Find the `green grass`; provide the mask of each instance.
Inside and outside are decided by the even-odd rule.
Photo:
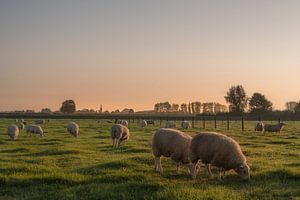
[[[209,180],[202,168],[196,180],[192,180],[183,167],[178,175],[175,170],[175,165],[169,159],[163,158],[162,163],[165,172],[162,176],[154,171],[153,158],[151,152],[151,138],[159,124],[142,129],[132,122],[129,126],[131,133],[130,142],[118,149],[113,149],[109,132],[111,124],[104,122],[98,124],[96,120],[75,120],[80,126],[80,134],[78,138],[73,138],[66,133],[66,125],[70,120],[54,120],[42,126],[47,133],[44,137],[31,137],[22,132],[16,141],[10,141],[6,134],[7,125],[13,123],[13,119],[0,119],[0,199],[121,199],[268,199],[300,199],[300,122],[289,122],[282,133],[263,134],[253,132],[254,122],[245,122],[245,132],[241,132],[240,122],[232,122],[230,131],[226,131],[226,122],[219,122],[217,131],[222,132],[236,139],[241,145],[242,149],[251,165],[251,173],[252,177],[249,182],[244,182],[233,172],[228,173],[224,182],[219,182],[215,179]],[[187,132],[192,135],[198,131],[202,131],[202,122],[198,122],[195,127]],[[214,130],[214,122],[207,122],[206,126],[207,130]]]

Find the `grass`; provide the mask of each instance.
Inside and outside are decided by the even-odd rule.
[[[118,149],[113,149],[109,132],[111,124],[104,121],[98,124],[96,120],[75,120],[80,126],[80,134],[78,138],[73,138],[66,133],[66,125],[70,120],[53,120],[41,127],[48,133],[43,137],[31,137],[22,132],[16,141],[10,141],[6,134],[7,125],[13,123],[13,119],[0,119],[0,200],[5,199],[113,199],[233,199],[300,199],[300,122],[289,122],[282,133],[263,134],[253,132],[254,122],[245,122],[245,131],[241,132],[240,122],[231,122],[231,130],[226,131],[226,122],[219,122],[217,131],[222,132],[236,139],[240,144],[251,166],[252,179],[248,182],[243,182],[234,172],[230,172],[226,177],[224,182],[219,182],[215,179],[208,179],[202,168],[196,180],[192,180],[188,174],[186,168],[182,168],[179,174],[176,173],[175,166],[169,159],[163,158],[162,163],[165,172],[162,176],[154,171],[153,158],[151,152],[151,139],[154,132],[160,126],[149,126],[144,129],[139,128],[136,123],[130,123],[131,139],[127,144]],[[195,128],[188,131],[192,136],[196,131],[201,131],[202,123],[198,122]],[[214,130],[214,122],[207,122],[206,126],[207,130]]]

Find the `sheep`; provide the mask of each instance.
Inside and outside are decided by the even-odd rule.
[[[191,127],[191,125],[189,121],[182,121],[181,124],[181,128],[183,129],[187,129]]]
[[[143,128],[147,126],[147,121],[143,120],[141,120],[140,123],[139,123],[141,128]]]
[[[113,147],[119,148],[117,147],[119,147],[121,142],[124,141],[125,143],[128,139],[129,141],[130,134],[129,129],[125,126],[121,124],[114,124],[111,128],[111,137],[113,141]]]
[[[7,133],[10,139],[12,140],[16,140],[19,134],[19,129],[17,125],[13,124],[14,125],[10,125],[7,130]]]
[[[175,130],[176,126],[176,123],[173,121],[167,121],[165,125],[165,128],[174,128]]]
[[[163,170],[161,164],[161,156],[170,157],[175,163],[176,161],[176,170],[178,173],[180,164],[186,165],[188,167],[188,171],[190,171],[192,166],[192,165],[189,164],[188,152],[190,143],[191,143],[192,137],[178,130],[171,129],[167,128],[161,128],[156,131],[156,132],[153,137],[152,142],[152,152],[154,156],[155,170],[161,172],[159,173],[163,173]]]
[[[68,133],[72,136],[77,137],[79,133],[79,126],[74,122],[70,122],[67,127],[67,129]]]
[[[281,122],[280,123],[273,125],[275,124],[265,124],[264,127],[264,132],[281,132],[281,131],[284,125],[285,126],[286,124]]]
[[[20,121],[17,125],[20,131],[24,129],[25,127],[25,125],[21,122]]]
[[[31,135],[34,134],[39,134],[41,136],[45,135],[44,134],[43,129],[38,125],[27,125],[25,128],[26,132]]]
[[[257,122],[255,126],[255,129],[253,129],[257,132],[262,132],[264,129],[264,123],[262,122]]]
[[[36,124],[44,124],[45,122],[46,121],[42,119],[38,119],[33,122]]]
[[[209,176],[212,177],[210,166],[212,165],[218,167],[218,179],[222,181],[222,171],[225,176],[225,172],[232,169],[244,180],[249,179],[250,175],[250,169],[246,162],[246,158],[242,152],[240,146],[236,141],[229,137],[225,135],[219,133],[211,132],[202,132],[193,137],[190,147],[189,156],[191,164],[193,165],[192,170],[192,176],[195,180],[197,171],[196,170],[196,165],[199,160],[206,165],[206,169]]]
[[[155,121],[153,120],[148,120],[146,121],[148,126],[149,125],[151,125],[149,124],[155,125]]]
[[[120,124],[124,126],[128,127],[128,121],[124,120],[116,120],[116,124]]]

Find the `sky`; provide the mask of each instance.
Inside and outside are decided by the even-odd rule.
[[[250,97],[254,92],[262,93],[273,102],[275,109],[284,109],[285,102],[300,99],[300,1],[294,0],[253,0],[249,1],[239,0],[218,1],[214,0],[192,1],[162,0],[109,0],[103,1],[83,0],[0,0],[0,111],[31,109],[39,110],[46,107],[57,111],[65,99],[74,99],[78,109],[87,108],[99,109],[101,103],[104,110],[131,108],[138,110],[151,110],[156,102],[167,101],[177,103],[186,103],[194,101],[226,103],[223,97],[232,85],[242,84]]]

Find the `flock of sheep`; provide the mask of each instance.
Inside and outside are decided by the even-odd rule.
[[[161,156],[170,157],[176,164],[177,173],[181,164],[187,167],[188,171],[194,179],[200,168],[200,163],[205,165],[208,176],[212,178],[211,166],[216,166],[218,170],[218,179],[221,181],[226,171],[233,170],[243,179],[250,179],[250,169],[246,161],[246,158],[242,152],[239,144],[231,138],[221,133],[209,132],[204,132],[198,133],[193,137],[179,130],[176,130],[176,123],[173,121],[169,121],[165,124],[165,128],[158,129],[154,135],[152,141],[152,152],[154,156],[155,170],[163,174],[163,169],[161,163]],[[35,120],[33,124],[28,124],[23,120],[16,120],[16,123],[8,127],[8,137],[13,140],[17,139],[20,131],[24,129],[30,135],[35,134],[43,136],[44,132],[40,125],[47,122],[44,120]],[[130,132],[128,128],[128,121],[124,120],[116,120],[116,122],[111,128],[111,136],[113,143],[113,147],[119,148],[121,142],[125,142],[129,140],[130,136]],[[255,131],[276,132],[280,132],[285,123],[271,124],[265,124],[259,121],[255,126]],[[70,122],[67,126],[67,132],[72,136],[77,137],[79,133],[79,126],[74,122]],[[139,124],[142,129],[149,124],[154,124],[154,121],[141,120]],[[190,121],[182,121],[181,126],[182,129],[187,129],[191,127]]]

